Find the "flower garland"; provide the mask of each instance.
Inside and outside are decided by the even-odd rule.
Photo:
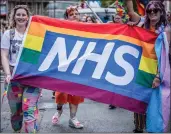
[[[128,22],[130,17],[129,16],[127,13],[127,12],[124,7],[122,2],[120,2],[117,0],[116,0],[113,5],[114,9],[115,7],[117,12],[116,15],[119,15],[122,19],[123,23],[124,23]]]

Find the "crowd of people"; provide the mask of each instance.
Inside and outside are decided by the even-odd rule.
[[[38,122],[38,108],[37,106],[38,100],[41,94],[41,89],[35,87],[23,85],[17,82],[11,81],[11,76],[13,69],[16,64],[16,60],[18,55],[19,50],[23,40],[24,34],[25,33],[30,15],[30,11],[26,5],[18,5],[12,10],[10,18],[10,23],[11,29],[6,30],[3,34],[1,45],[1,56],[2,64],[5,75],[5,81],[9,87],[7,95],[9,104],[11,111],[11,123],[12,127],[15,132],[21,132],[22,125],[24,120],[25,132],[29,133],[36,132],[38,127],[37,120]],[[111,23],[116,23],[127,24],[133,26],[135,25],[149,30],[158,34],[162,32],[166,32],[168,41],[170,44],[170,35],[171,17],[170,12],[166,13],[165,8],[162,1],[151,0],[146,7],[145,11],[147,15],[143,16],[138,15],[134,10],[132,0],[126,0],[125,8],[124,6],[117,4],[118,8],[117,13],[113,15],[113,19]],[[80,123],[76,116],[77,111],[80,103],[84,103],[84,98],[77,96],[59,92],[53,92],[53,95],[55,95],[55,101],[57,105],[57,110],[54,114],[52,118],[52,124],[58,124],[63,111],[63,105],[69,102],[70,113],[69,126],[80,129],[84,127],[82,123]],[[81,17],[78,11],[76,6],[69,6],[66,10],[64,18],[69,21],[74,21],[82,23],[101,23],[93,16],[85,15]],[[142,133],[145,127],[145,121],[146,115],[134,113],[134,117],[135,129],[132,131],[135,133]],[[152,88],[158,87],[161,83],[159,75],[159,70],[154,79]],[[109,104],[109,109],[113,106]]]

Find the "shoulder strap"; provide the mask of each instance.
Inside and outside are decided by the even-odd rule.
[[[10,29],[10,33],[9,31],[10,35],[10,41],[9,54],[11,60],[11,53],[12,41],[14,39],[15,33],[15,29]]]
[[[15,29],[10,29],[10,41],[13,40],[13,39],[15,35]]]
[[[135,24],[139,27],[143,27],[142,28],[144,27],[144,23],[145,19],[144,17],[140,17],[140,18],[137,24]]]

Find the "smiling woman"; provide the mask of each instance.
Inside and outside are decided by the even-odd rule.
[[[25,31],[26,31],[27,26],[30,15],[29,9],[28,9],[26,5],[18,5],[12,10],[10,18],[10,22],[12,29],[5,31],[2,38],[1,47],[1,54],[2,64],[5,74],[6,87],[7,85],[8,87],[7,96],[11,111],[11,121],[12,127],[15,132],[20,132],[22,127],[22,122],[24,119],[25,131],[26,132],[31,133],[36,131],[37,129],[38,110],[37,105],[38,99],[40,95],[41,90],[38,88],[22,85],[21,84],[17,82],[11,81],[11,75],[16,64],[16,60],[18,56],[19,51],[21,47]]]
[[[151,31],[157,33],[155,34],[161,35],[161,33],[166,33],[167,39],[166,39],[168,43],[167,46],[170,42],[171,32],[170,32],[171,30],[167,23],[166,13],[164,4],[163,3],[164,0],[150,0],[146,7],[145,13],[146,11],[146,16],[142,17],[141,17],[135,12],[134,12],[132,0],[126,0],[126,3],[131,20],[131,21],[135,22],[136,25],[144,28]],[[133,132],[137,133],[138,132],[143,132],[143,130],[145,126],[146,115],[135,113],[134,115],[135,129]],[[160,71],[160,66],[158,66],[157,74],[156,75],[153,80],[152,88],[158,89],[161,85],[165,85],[165,83],[161,78],[162,71]],[[152,128],[147,122],[147,131],[153,132],[157,132],[157,126],[155,130],[154,128],[156,127]],[[166,124],[167,125],[163,125],[164,126],[163,132],[167,132],[167,127],[168,123],[167,123],[167,119],[164,117],[165,122],[162,124]],[[153,114],[148,112],[147,115],[147,120],[150,116],[150,113],[155,119],[155,117]],[[166,53],[164,54],[162,54],[162,58],[161,59],[164,57],[166,57],[169,55]],[[152,111],[156,113],[159,111],[160,111],[160,109],[154,110],[154,109],[150,111]],[[160,90],[162,93],[163,95],[164,90]],[[151,122],[155,122],[155,124],[158,124],[154,121],[149,121]],[[155,49],[157,46],[156,44]],[[159,48],[162,49],[162,48],[163,47]],[[166,63],[168,62],[166,61],[165,61]],[[157,100],[159,98],[158,96]],[[159,126],[163,126],[161,125],[159,125]],[[145,36],[144,38],[146,38]],[[164,107],[166,107],[165,105]],[[159,65],[159,62],[158,63]]]
[[[31,14],[27,6],[25,5],[19,5],[15,6],[15,7],[12,11],[10,15],[10,24],[12,28],[17,27],[17,24],[19,26],[23,25],[26,29],[27,25],[27,23],[29,18]]]

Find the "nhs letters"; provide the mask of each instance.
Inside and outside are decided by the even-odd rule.
[[[56,63],[55,67],[56,67],[56,71],[61,73],[64,72],[70,73],[72,76],[74,75],[78,77],[82,77],[82,74],[90,74],[85,77],[88,79],[92,79],[101,81],[105,81],[114,85],[118,85],[123,86],[130,84],[133,80],[135,76],[134,74],[137,70],[139,62],[139,58],[141,57],[142,51],[142,47],[135,46],[129,43],[117,40],[97,40],[89,38],[84,38],[53,33],[51,32],[47,32],[45,38],[44,42],[51,40],[51,43],[48,44],[51,45],[50,50],[46,50],[47,56],[43,59],[37,71],[46,71],[51,68],[54,68],[54,63]],[[131,60],[127,60],[129,56]],[[49,35],[53,35],[53,39],[51,36]]]

